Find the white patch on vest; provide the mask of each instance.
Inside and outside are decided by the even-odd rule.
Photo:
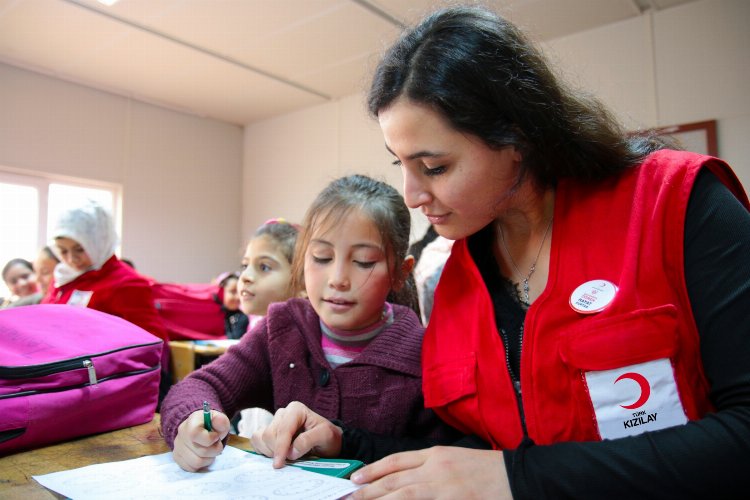
[[[685,424],[687,419],[684,409],[680,401],[671,363],[667,358],[609,370],[585,372],[585,376],[595,413],[601,439],[614,439]]]
[[[88,291],[74,290],[72,293],[70,298],[66,304],[76,306],[83,307],[87,307],[90,300],[94,292],[92,291]]]

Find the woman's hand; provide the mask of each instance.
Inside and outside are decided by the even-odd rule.
[[[279,468],[283,466],[286,459],[295,460],[304,455],[310,453],[322,457],[337,457],[341,450],[343,430],[325,418],[317,414],[301,403],[296,401],[277,411],[271,423],[266,427],[255,431],[251,439],[254,451],[273,458],[273,468]]]
[[[399,498],[464,499],[486,498],[501,499],[512,499],[502,452],[440,446],[427,449],[394,454],[363,468],[352,475],[352,481],[358,484],[370,483],[352,494],[351,498],[358,500],[378,498],[395,499]]]
[[[212,431],[207,431],[204,427],[202,409],[192,413],[179,425],[177,434],[174,443],[173,457],[176,463],[183,469],[190,472],[194,472],[210,465],[223,450],[222,440],[226,437],[230,429],[230,421],[224,413],[212,410],[211,417]]]

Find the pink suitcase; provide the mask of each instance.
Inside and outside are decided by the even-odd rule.
[[[160,377],[160,361],[163,343],[161,339],[120,318],[91,309],[64,305],[33,305],[0,310],[0,456],[23,449],[36,447],[85,435],[103,432],[149,422],[153,418],[157,402]]]

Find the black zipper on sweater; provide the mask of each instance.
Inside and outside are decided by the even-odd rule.
[[[508,336],[505,329],[501,329],[501,335],[504,344],[506,361],[506,366],[513,386],[523,432],[524,436],[528,437],[523,406],[522,395],[522,391],[520,379],[520,375],[516,374],[511,365],[510,358],[509,345]],[[524,333],[523,323],[520,328],[519,341],[519,367],[522,350]]]

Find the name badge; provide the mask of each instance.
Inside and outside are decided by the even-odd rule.
[[[94,292],[92,291],[88,291],[74,290],[72,293],[70,298],[66,304],[76,306],[83,307],[87,307],[90,300]]]
[[[600,312],[608,307],[614,300],[618,290],[617,286],[606,280],[599,279],[589,281],[577,287],[570,296],[569,304],[573,310],[582,314],[592,314]]]

